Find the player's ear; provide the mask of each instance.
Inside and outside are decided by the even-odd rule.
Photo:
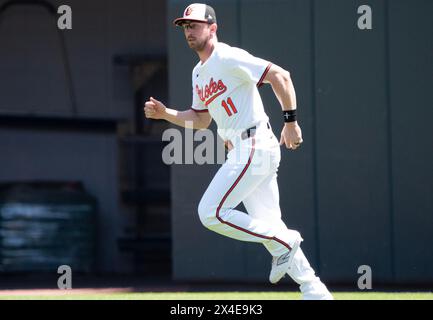
[[[216,23],[214,23],[210,25],[211,33],[216,35],[217,29],[218,28]]]

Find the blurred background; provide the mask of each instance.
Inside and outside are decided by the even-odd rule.
[[[68,264],[74,273],[94,277],[120,276],[124,279],[160,279],[167,282],[233,282],[266,284],[271,259],[264,247],[225,238],[205,229],[198,220],[197,205],[219,165],[164,165],[160,154],[166,143],[160,138],[168,123],[144,119],[142,107],[150,95],[179,110],[189,109],[191,102],[191,71],[199,59],[187,46],[182,31],[171,24],[190,2],[173,0],[11,1],[0,0],[0,280],[25,275],[56,274],[58,265]],[[356,287],[359,266],[368,264],[372,268],[373,284],[432,288],[433,282],[433,125],[433,18],[433,0],[217,0],[206,2],[216,9],[219,41],[243,48],[290,71],[297,93],[299,116],[304,138],[304,145],[296,152],[283,151],[279,173],[280,201],[284,220],[289,227],[300,230],[304,238],[303,249],[322,280],[333,285]],[[269,85],[259,90],[277,136],[282,125],[281,109]],[[72,30],[59,30],[57,7],[68,4],[72,10]],[[360,5],[369,5],[372,10],[372,30],[360,30],[357,25]]]

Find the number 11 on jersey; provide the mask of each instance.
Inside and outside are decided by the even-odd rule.
[[[225,110],[227,112],[228,116],[232,116],[232,114],[236,114],[237,112],[237,110],[233,103],[232,99],[230,97],[227,99],[227,103],[224,99],[222,102],[222,106]]]

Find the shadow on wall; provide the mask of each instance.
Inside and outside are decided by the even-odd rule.
[[[64,32],[57,27],[58,16],[56,7],[50,2],[41,0],[35,1],[5,1],[0,7],[0,37],[3,48],[9,48],[0,54],[5,69],[3,73],[8,75],[8,81],[1,81],[4,85],[1,93],[3,101],[2,108],[14,113],[19,112],[34,112],[35,101],[46,101],[45,107],[52,112],[59,112],[59,105],[67,109],[62,111],[73,115],[77,114],[76,94],[72,79],[71,66],[66,45]],[[31,16],[31,21],[38,23],[21,23]],[[42,45],[45,50],[34,50]],[[11,33],[20,36],[10,37]],[[50,54],[54,54],[49,61]]]

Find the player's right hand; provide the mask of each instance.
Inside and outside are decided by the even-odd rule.
[[[157,100],[152,97],[150,97],[149,101],[145,102],[144,112],[146,117],[146,118],[155,119],[163,119],[166,110],[166,106],[164,104]]]

